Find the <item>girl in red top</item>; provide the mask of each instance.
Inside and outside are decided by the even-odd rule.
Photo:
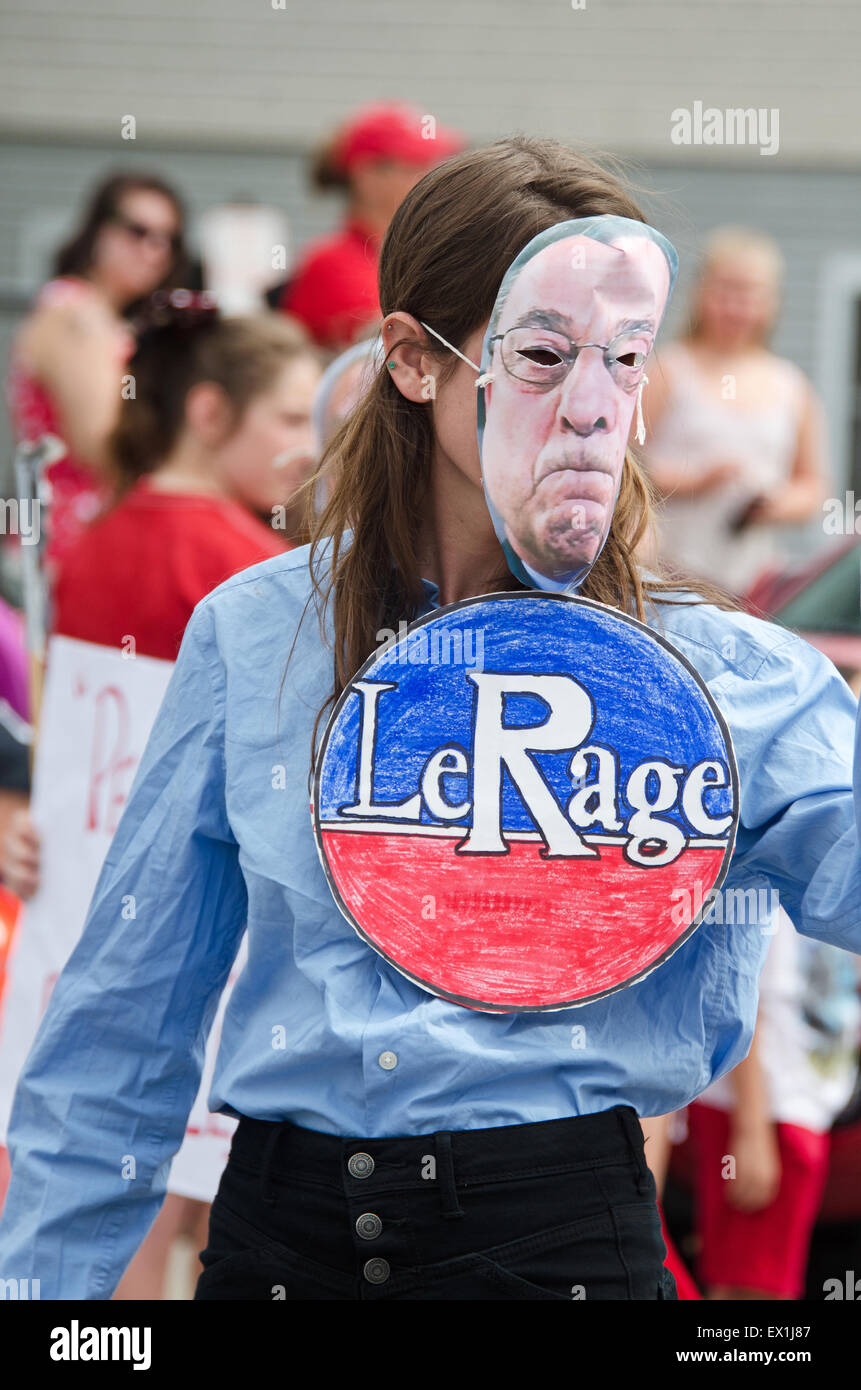
[[[168,303],[158,310],[158,321],[143,330],[129,369],[135,381],[135,397],[124,402],[111,445],[121,491],[119,500],[87,529],[60,566],[55,595],[54,630],[68,636],[174,660],[191,610],[208,592],[237,571],[281,552],[290,541],[291,499],[313,466],[310,408],[321,368],[301,329],[277,316],[220,320],[206,298],[179,291],[170,296],[185,308]]]

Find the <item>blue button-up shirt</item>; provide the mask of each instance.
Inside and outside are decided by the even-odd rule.
[[[336,907],[318,858],[309,808],[310,743],[315,716],[331,690],[332,657],[312,606],[306,549],[241,572],[198,604],[94,895],[82,936],[58,982],[17,1089],[9,1136],[12,1176],[0,1232],[0,1277],[39,1278],[43,1297],[108,1298],[157,1213],[200,1079],[206,1036],[247,923],[249,958],[228,1002],[210,1108],[352,1137],[393,1136],[514,1124],[591,1113],[625,1102],[645,1117],[679,1109],[747,1054],[755,1021],[758,976],[769,942],[775,889],[800,932],[861,951],[861,754],[853,801],[852,776],[856,702],[830,662],[791,633],[745,615],[675,602],[656,607],[651,620],[701,673],[729,726],[739,767],[741,818],[726,889],[747,911],[713,911],[678,951],[640,982],[588,1006],[541,1014],[483,1014],[434,997],[407,980],[360,939]],[[427,610],[437,606],[437,590],[426,582]]]

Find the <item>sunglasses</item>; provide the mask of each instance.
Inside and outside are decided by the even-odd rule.
[[[158,249],[169,249],[175,254],[180,250],[182,243],[182,237],[180,233],[169,234],[160,230],[151,228],[146,225],[128,217],[120,213],[116,213],[112,220],[126,232],[131,238],[140,243],[148,242]]]

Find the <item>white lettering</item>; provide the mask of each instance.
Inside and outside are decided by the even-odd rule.
[[[594,723],[593,703],[586,689],[568,675],[471,673],[466,677],[479,688],[475,720],[473,826],[458,851],[462,853],[508,853],[501,831],[502,779],[505,768],[547,844],[542,856],[598,857],[597,851],[587,846],[566,818],[529,753],[533,751],[562,751],[582,743]],[[505,697],[516,694],[536,696],[549,707],[549,714],[537,725],[507,727],[504,723]]]

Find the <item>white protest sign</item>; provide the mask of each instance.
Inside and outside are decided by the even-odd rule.
[[[23,909],[11,951],[4,995],[0,1003],[0,1141],[5,1139],[16,1083],[55,983],[80,936],[96,882],[173,669],[172,663],[143,656],[127,657],[119,650],[56,636],[51,639],[33,779],[31,810],[42,844],[39,890]],[[201,1086],[189,1119],[186,1137],[172,1167],[168,1191],[211,1202],[227,1157],[236,1121],[227,1116],[209,1114],[206,1103],[220,1035],[223,1010],[233,979],[242,968],[244,942],[209,1036]]]

